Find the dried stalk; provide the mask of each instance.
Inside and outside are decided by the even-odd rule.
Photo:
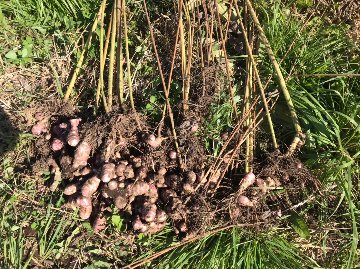
[[[100,7],[97,15],[95,18],[92,26],[88,36],[83,50],[82,51],[73,74],[66,92],[64,97],[64,101],[67,102],[69,99],[75,85],[75,83],[83,65],[84,59],[85,59],[85,55],[91,44],[92,38],[98,24],[99,18],[101,14],[102,6],[106,0],[103,0],[103,1]]]
[[[219,25],[219,29],[222,46],[222,48],[225,60],[227,76],[228,78],[229,87],[229,91],[231,99],[232,107],[236,118],[238,116],[237,111],[234,95],[234,92],[230,67],[227,55],[225,41],[223,35],[221,26],[221,22],[220,15],[218,9],[218,5],[217,0],[215,0],[215,9],[218,20]]]
[[[250,0],[245,0],[251,16],[259,32],[259,36],[265,47],[269,57],[273,65],[279,80],[279,83],[289,109],[294,128],[296,133],[292,143],[289,147],[287,154],[292,154],[303,137],[302,131],[291,97],[284,78],[281,71],[280,67],[275,57],[270,44],[260,23],[258,19],[255,11],[252,5]]]
[[[124,0],[117,0],[117,27],[118,31],[117,42],[117,54],[116,52],[117,58],[117,84],[119,95],[120,106],[124,109],[123,105],[124,103],[124,87],[123,66],[123,61],[122,40],[122,11],[123,13],[122,5],[122,1],[126,1]]]
[[[128,37],[127,20],[126,13],[127,13],[125,1],[127,0],[123,0],[122,5],[123,19],[124,25],[125,45],[126,58],[127,68],[127,77],[128,81],[129,95],[131,107],[134,113],[135,112],[136,112],[134,103],[133,94],[132,84],[131,75],[131,65],[129,53],[128,41]]]
[[[182,165],[181,153],[178,144],[177,139],[177,135],[175,129],[174,117],[173,116],[172,110],[169,99],[169,91],[166,86],[161,64],[159,56],[157,50],[156,44],[152,27],[145,0],[143,0],[144,9],[146,15],[149,28],[150,34],[152,41],[153,47],[157,62],[159,71],[163,86],[165,97],[166,104],[168,112],[170,119],[172,132],[174,137],[174,141],[178,157],[178,162],[179,160],[180,165]],[[180,0],[180,8],[181,6],[182,0]],[[170,80],[169,83],[170,85]]]
[[[113,13],[112,20],[113,18],[112,25],[111,34],[109,58],[109,68],[108,83],[107,88],[108,86],[108,108],[110,112],[112,110],[113,90],[113,79],[114,73],[115,55],[115,51],[117,27],[117,17],[116,12],[117,14],[116,5],[116,0],[114,0],[113,7]]]
[[[270,112],[268,106],[265,94],[265,90],[260,78],[255,59],[253,55],[251,47],[247,35],[248,37],[247,32],[243,23],[241,19],[241,15],[237,4],[235,1],[235,6],[238,17],[239,24],[243,33],[247,52],[248,56],[252,62],[255,75],[255,77],[259,86],[259,88],[261,96],[264,106],[269,126],[273,144],[274,148],[277,150],[278,146],[274,129]]]

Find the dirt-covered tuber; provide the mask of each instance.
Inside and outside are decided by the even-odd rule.
[[[236,203],[241,206],[252,207],[254,206],[254,203],[247,197],[243,195],[239,195],[236,200]]]
[[[106,183],[110,181],[111,179],[115,178],[115,164],[111,163],[106,163],[108,164],[104,164],[101,171],[101,181],[105,182]]]
[[[79,131],[78,132],[78,127],[80,123],[81,119],[70,119],[71,130],[70,131],[67,138],[67,142],[70,146],[75,147],[79,144],[80,140]]]
[[[79,144],[75,151],[73,163],[73,168],[75,168],[76,169],[87,165],[89,157],[90,157],[91,148],[89,144],[86,142],[84,141]]]
[[[52,150],[55,151],[60,151],[64,146],[64,144],[62,140],[57,138],[56,138],[52,141],[51,146]]]
[[[82,195],[86,197],[90,197],[95,193],[98,188],[100,183],[100,179],[98,177],[94,176],[93,176],[85,182],[81,189],[81,191]]]
[[[255,183],[255,179],[256,179],[255,175],[251,172],[247,174],[246,174],[242,180],[241,180],[239,189],[239,193],[243,193],[246,189]]]

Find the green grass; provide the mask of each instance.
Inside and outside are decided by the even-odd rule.
[[[318,196],[296,212],[307,221],[316,212],[311,222],[317,225],[308,225],[310,239],[302,239],[288,216],[284,216],[282,224],[260,233],[240,228],[234,228],[205,237],[169,252],[144,267],[149,268],[353,268],[360,266],[358,240],[359,212],[360,138],[360,79],[355,77],[308,77],[303,74],[319,74],[360,73],[359,58],[360,49],[350,42],[347,33],[349,25],[327,25],[322,18],[316,17],[306,23],[298,17],[286,14],[287,5],[275,0],[272,5],[259,5],[263,25],[278,60],[285,57],[281,65],[285,77],[289,74],[288,85],[307,139],[299,155],[321,182],[323,194],[331,200]],[[0,205],[0,239],[0,268],[29,268],[30,264],[40,264],[55,268],[61,267],[67,258],[75,260],[84,268],[110,268],[113,263],[120,266],[145,258],[178,242],[173,236],[169,227],[155,236],[139,236],[135,250],[119,239],[124,230],[121,218],[116,214],[108,219],[109,225],[104,235],[94,235],[91,231],[90,223],[78,220],[75,212],[65,212],[60,208],[64,201],[59,193],[39,195],[39,187],[44,185],[47,176],[29,176],[16,169],[17,165],[25,163],[31,158],[30,146],[34,138],[21,130],[18,141],[10,146],[13,150],[1,156]],[[34,62],[46,63],[52,56],[53,49],[74,46],[77,34],[86,27],[95,16],[100,1],[33,1],[8,0],[0,3],[0,54],[5,68],[21,68],[34,66]],[[131,49],[136,54],[134,62],[144,57],[142,64],[138,62],[132,66],[138,77],[143,75],[149,79],[149,87],[142,102],[144,112],[155,121],[159,119],[164,100],[157,90],[161,81],[153,75],[155,69],[150,63],[147,48],[148,40],[143,36],[137,38],[134,34]],[[233,109],[226,93],[210,106],[207,121],[201,133],[206,134],[206,145],[210,153],[216,155],[221,145],[220,134],[232,128],[231,115]],[[273,116],[280,140],[285,141],[291,139],[293,132],[286,107],[280,99]],[[274,71],[262,47],[260,45],[261,77],[266,78]],[[180,83],[174,82],[172,104],[177,103]],[[140,20],[140,3],[133,2],[135,16]],[[277,90],[277,82],[274,78],[268,87],[268,92]],[[158,8],[150,5],[149,12],[160,12],[170,1]],[[24,108],[33,101],[33,97],[17,96],[24,99]],[[130,31],[134,33],[138,26],[133,20]],[[229,55],[242,62],[243,55]],[[98,55],[94,45],[93,57]]]

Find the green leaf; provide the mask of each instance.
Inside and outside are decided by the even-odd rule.
[[[294,212],[292,213],[291,214],[289,220],[290,221],[292,226],[294,229],[299,235],[301,237],[305,239],[309,239],[310,238],[310,234],[309,229],[303,217]]]
[[[6,58],[11,60],[15,60],[17,59],[17,55],[15,51],[12,50],[7,53],[5,55]]]
[[[21,56],[22,58],[26,58],[30,56],[30,53],[27,47],[24,47],[21,52]]]
[[[111,220],[112,224],[116,227],[117,230],[121,230],[123,222],[123,219],[118,215],[112,215]]]
[[[157,99],[156,96],[150,96],[150,101],[151,103],[155,103]]]

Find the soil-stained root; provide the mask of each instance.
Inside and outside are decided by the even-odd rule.
[[[73,168],[76,169],[87,165],[88,160],[90,156],[91,148],[89,144],[86,142],[84,141],[79,144],[75,151],[73,163]]]
[[[255,175],[251,172],[247,174],[246,174],[242,180],[241,180],[239,188],[239,192],[240,194],[244,192],[247,188],[254,184],[256,179]]]
[[[115,164],[111,163],[108,163],[103,165],[101,173],[101,181],[106,182],[104,183],[110,182],[110,180],[115,178]]]
[[[80,123],[81,119],[70,119],[71,130],[70,131],[67,138],[67,142],[70,146],[75,147],[79,144],[80,140],[79,131],[78,132],[78,127]]]
[[[47,133],[48,131],[47,124],[47,120],[45,119],[41,119],[43,120],[39,120],[33,127],[32,126],[31,133],[34,135],[38,136],[44,133]]]
[[[236,202],[239,206],[252,207],[254,206],[254,203],[247,197],[243,195],[239,195],[236,200]]]
[[[90,197],[96,192],[98,188],[100,183],[100,179],[98,177],[94,176],[93,176],[85,182],[81,189],[81,192],[84,197]]]
[[[152,148],[156,149],[157,148],[161,145],[163,138],[159,137],[154,136],[156,135],[150,134],[146,140],[147,144]]]
[[[64,193],[65,195],[69,196],[74,194],[78,191],[79,187],[78,184],[72,184],[68,185],[66,188],[65,186]]]
[[[55,151],[61,151],[59,150],[63,149],[64,145],[63,141],[60,139],[56,138],[52,141],[51,146],[52,150]]]

